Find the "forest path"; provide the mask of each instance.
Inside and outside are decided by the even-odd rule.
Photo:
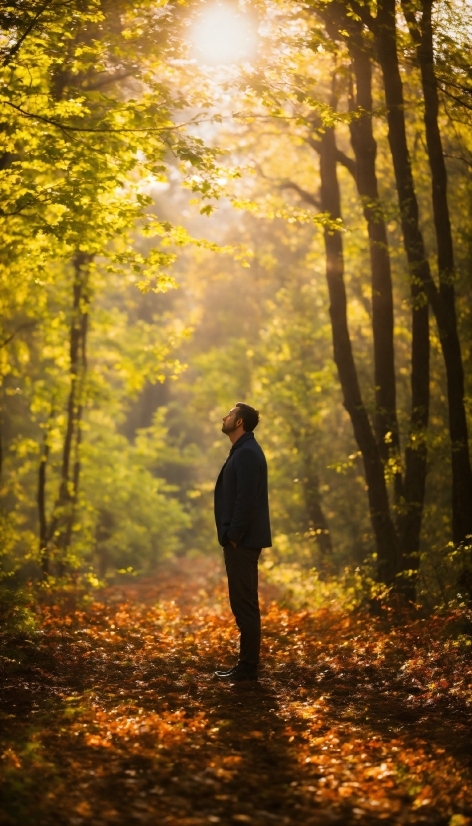
[[[234,662],[236,636],[221,569],[215,569],[215,560],[187,560],[160,570],[154,580],[105,590],[86,610],[43,608],[41,636],[35,644],[19,641],[5,662],[2,701],[2,771],[6,779],[0,823],[12,826],[92,826],[140,824],[183,826],[252,824],[256,826],[348,824],[431,824],[457,826],[472,824],[471,674],[469,636],[453,643],[445,633],[446,623],[464,621],[454,616],[392,629],[362,615],[329,610],[306,612],[278,607],[272,590],[263,585],[264,666],[259,684],[223,684],[213,678],[214,666]]]

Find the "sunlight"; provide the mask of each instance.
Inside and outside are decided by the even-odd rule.
[[[215,3],[208,7],[193,26],[190,38],[195,55],[200,62],[209,65],[216,65],[229,64],[251,59],[256,53],[257,33],[254,23],[250,16],[245,15],[234,6],[224,3]]]

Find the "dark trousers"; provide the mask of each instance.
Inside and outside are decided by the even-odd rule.
[[[240,545],[234,546],[228,544],[224,549],[224,555],[228,584],[230,605],[240,632],[240,647],[239,662],[249,665],[257,665],[259,661],[261,634],[261,622],[258,595],[258,560],[262,549],[246,548]]]

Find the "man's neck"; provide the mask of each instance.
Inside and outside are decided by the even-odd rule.
[[[234,443],[246,432],[242,429],[237,428],[237,430],[230,433],[228,435],[232,445],[236,444]]]

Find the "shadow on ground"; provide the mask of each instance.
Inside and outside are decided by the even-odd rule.
[[[317,616],[272,606],[266,610],[265,664],[259,684],[222,684],[213,677],[214,666],[228,662],[228,652],[234,651],[235,635],[220,574],[207,562],[193,568],[191,578],[178,567],[164,571],[158,581],[110,589],[85,610],[70,604],[67,611],[44,607],[41,633],[33,640],[12,641],[11,656],[4,658],[4,689],[2,697],[4,798],[0,823],[10,826],[109,826],[134,823],[197,826],[205,824],[302,824],[306,826],[365,824],[428,824],[436,826],[467,826],[471,823],[469,715],[466,705],[430,706],[416,702],[400,671],[398,653],[378,664],[364,643],[344,617]]]

